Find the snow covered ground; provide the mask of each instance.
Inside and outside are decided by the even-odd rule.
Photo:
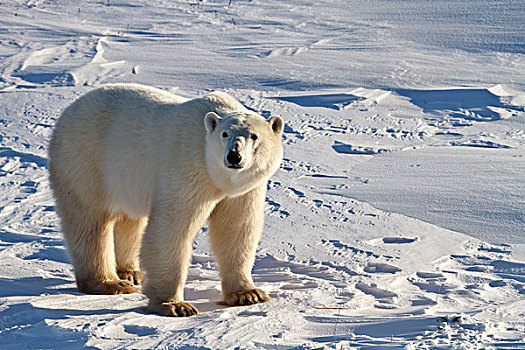
[[[354,348],[365,349],[525,349],[525,46],[525,5],[519,0],[431,1],[242,0],[188,1],[162,0],[1,0],[0,4],[0,349],[52,348],[294,349]],[[269,184],[265,228],[253,272],[257,285],[271,294],[271,302],[243,308],[226,308],[215,304],[220,297],[220,281],[208,248],[206,229],[197,238],[185,296],[203,312],[195,317],[179,319],[144,314],[140,309],[146,302],[144,295],[90,296],[77,292],[47,179],[47,142],[60,111],[81,94],[102,83],[134,82],[156,86],[191,98],[213,90],[225,90],[266,117],[276,113],[285,119],[285,160]]]

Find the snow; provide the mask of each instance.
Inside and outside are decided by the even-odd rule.
[[[378,156],[355,170],[353,175],[365,178],[366,184],[361,182],[349,189],[346,193],[351,196],[367,202],[378,208],[408,215],[493,243],[525,244],[523,232],[523,213],[525,198],[525,189],[523,179],[525,172],[525,164],[522,151],[514,149],[503,149],[491,143],[473,143],[457,146],[431,147],[390,153]],[[398,180],[392,187],[392,178]]]
[[[0,325],[0,349],[44,348],[304,349],[346,348],[373,349],[516,349],[525,348],[525,233],[524,229],[525,6],[522,1],[335,1],[217,0],[213,1],[135,0],[16,0],[0,2]],[[220,281],[204,230],[196,239],[185,295],[202,313],[184,320],[145,314],[141,309],[147,299],[141,294],[114,296],[83,295],[77,291],[47,178],[47,143],[60,112],[77,97],[102,83],[131,82],[153,85],[190,98],[215,90],[225,90],[265,117],[276,114],[285,118],[285,161],[268,186],[265,227],[253,271],[256,284],[273,297],[269,303],[237,308],[220,307]]]

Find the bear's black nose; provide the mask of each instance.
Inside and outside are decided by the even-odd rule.
[[[237,152],[232,150],[232,151],[229,152],[227,156],[227,160],[230,164],[235,166],[240,164],[239,163],[241,162],[242,158],[242,156]]]

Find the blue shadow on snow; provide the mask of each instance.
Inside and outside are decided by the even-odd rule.
[[[275,97],[274,99],[280,100],[293,103],[303,107],[321,107],[333,109],[340,110],[356,101],[362,100],[365,98],[346,93],[338,93],[336,94],[323,94],[309,95],[293,96]]]
[[[475,120],[488,121],[493,121],[501,119],[500,115],[487,107],[496,107],[509,109],[523,111],[523,107],[512,106],[503,102],[500,96],[495,95],[486,89],[479,89],[459,88],[457,89],[431,90],[397,89],[393,90],[398,94],[409,98],[412,103],[422,108],[424,113],[434,113],[440,111],[458,111],[449,114],[452,116],[458,116],[462,118]],[[462,110],[468,110],[472,112],[471,114],[457,113]]]

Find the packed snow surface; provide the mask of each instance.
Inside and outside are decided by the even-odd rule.
[[[13,0],[0,2],[0,303],[0,349],[81,348],[106,349],[319,349],[330,348],[387,349],[525,349],[525,55],[525,3],[517,0],[427,1],[341,1],[213,0],[204,1],[146,0]],[[78,96],[103,83],[132,82],[156,86],[186,97],[198,97],[214,90],[226,91],[265,117],[276,114],[285,118],[285,160],[268,185],[265,227],[253,271],[256,284],[273,297],[269,303],[237,308],[219,307],[220,280],[208,246],[206,228],[197,238],[185,294],[202,312],[193,318],[169,318],[143,313],[146,297],[140,294],[113,296],[83,295],[77,291],[47,177],[47,143],[60,112]]]

